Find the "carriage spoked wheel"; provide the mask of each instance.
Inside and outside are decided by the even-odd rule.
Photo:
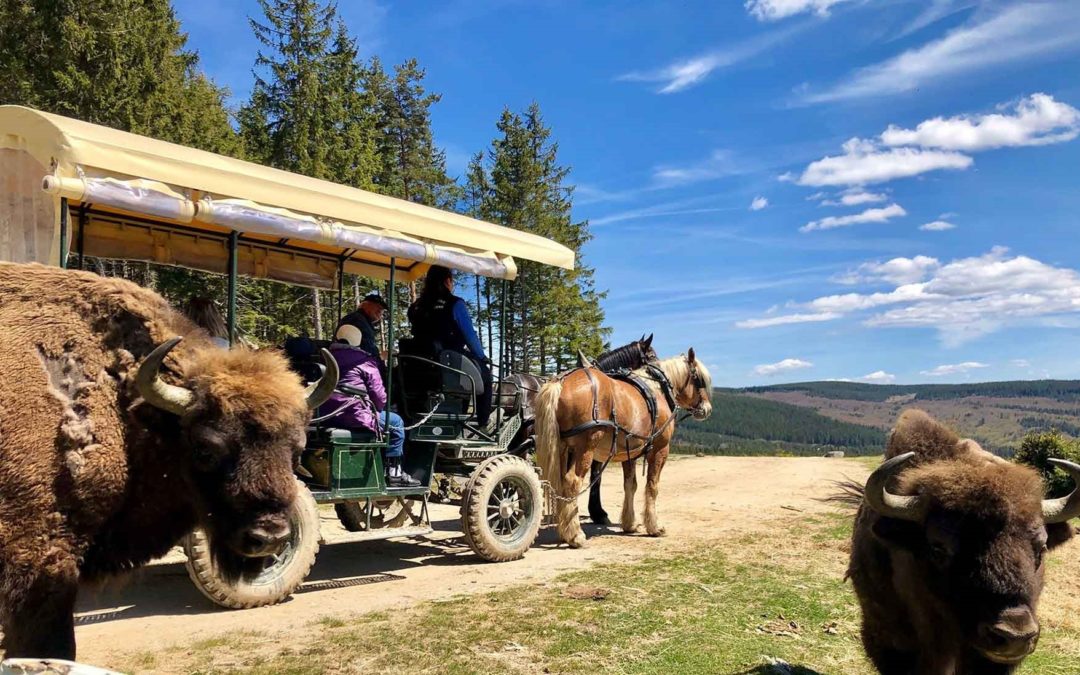
[[[476,468],[466,487],[462,498],[461,511],[462,528],[466,541],[472,550],[483,559],[494,562],[510,561],[521,558],[535,541],[541,524],[543,508],[541,483],[531,463],[520,457],[504,454],[487,459]]]
[[[401,497],[393,498],[372,499],[370,503],[371,515],[370,525],[372,530],[401,527],[409,520],[414,524],[418,524],[420,519],[413,511],[409,501]],[[367,510],[369,506],[367,502],[353,501],[346,501],[335,504],[335,511],[344,528],[351,532],[363,532],[368,530]]]
[[[291,536],[283,550],[274,556],[267,557],[261,572],[253,578],[230,581],[222,577],[211,556],[207,535],[201,530],[196,530],[184,540],[183,548],[187,557],[186,568],[193,583],[210,600],[226,608],[240,609],[275,604],[286,599],[301,585],[313,566],[320,545],[319,516],[316,502],[308,489],[298,481],[296,498],[290,513]]]

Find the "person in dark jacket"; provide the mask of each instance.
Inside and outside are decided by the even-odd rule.
[[[387,372],[386,365],[381,356],[376,337],[376,326],[380,326],[384,312],[388,309],[387,303],[378,292],[370,292],[359,304],[356,310],[343,317],[338,324],[337,329],[345,325],[353,325],[361,331],[362,337],[359,347],[376,358],[379,364],[381,374],[385,379]]]
[[[492,410],[492,377],[490,363],[472,323],[465,301],[453,294],[454,280],[451,270],[442,266],[431,266],[428,271],[421,294],[408,310],[408,316],[414,337],[426,343],[439,344],[444,349],[449,349],[466,355],[476,364],[483,378],[484,390],[477,402],[477,422],[482,427],[487,425]]]
[[[386,452],[387,480],[388,487],[417,487],[421,483],[402,470],[405,434],[403,419],[399,415],[387,409],[387,395],[376,357],[361,349],[362,332],[354,326],[347,324],[338,329],[336,342],[331,345],[330,350],[340,369],[339,389],[344,388],[345,392],[335,391],[319,410],[319,415],[326,415],[341,409],[336,415],[325,422],[331,426],[349,429],[361,429],[379,433],[384,432],[389,435],[389,446]]]

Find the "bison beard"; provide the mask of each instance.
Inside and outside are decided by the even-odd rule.
[[[309,407],[327,393],[327,385],[307,392],[279,354],[216,349],[206,335],[170,308],[159,295],[124,281],[42,266],[0,263],[0,480],[0,627],[7,656],[75,658],[72,612],[79,583],[130,570],[164,554],[197,525],[208,530],[220,569],[233,578],[257,574],[265,557],[289,535],[288,512],[297,489],[291,465],[304,444]]]
[[[1043,486],[1037,472],[990,455],[971,440],[963,440],[919,410],[905,411],[890,436],[884,463],[863,486],[845,483],[835,501],[858,504],[848,573],[863,611],[862,638],[868,655],[881,674],[974,675],[1011,673],[1034,649],[1040,632],[1036,612],[1043,584],[1043,553],[1070,539],[1074,530],[1065,522],[1080,511],[1080,490],[1060,500],[1042,500]],[[1077,479],[1080,467],[1065,463],[1061,466]]]

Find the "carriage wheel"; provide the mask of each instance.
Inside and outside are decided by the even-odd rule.
[[[477,467],[467,485],[462,498],[461,513],[462,527],[466,541],[475,553],[485,560],[499,562],[520,559],[536,539],[541,523],[543,507],[541,484],[535,470],[528,461],[519,457],[504,454],[487,459]]]
[[[232,582],[222,579],[212,558],[208,540],[203,530],[196,530],[185,539],[183,545],[187,558],[186,567],[191,580],[204,595],[215,603],[226,608],[239,609],[275,604],[288,598],[300,585],[309,574],[319,548],[319,516],[316,502],[308,489],[298,481],[296,498],[290,513],[291,536],[285,547],[279,554],[266,558],[266,564],[262,572],[252,579],[242,579]]]
[[[371,529],[399,527],[405,524],[407,519],[417,520],[406,500],[400,498],[372,499],[371,504]],[[344,528],[351,532],[360,532],[367,531],[368,525],[366,506],[366,502],[354,501],[335,503],[335,511]]]

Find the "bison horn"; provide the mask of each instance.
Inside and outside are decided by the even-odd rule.
[[[337,386],[340,374],[338,364],[329,351],[324,348],[321,353],[325,366],[323,375],[318,382],[311,384],[306,390],[306,401],[309,409],[315,409],[329,398]]]
[[[914,457],[914,453],[910,452],[892,458],[886,461],[875,470],[868,479],[865,486],[864,497],[866,504],[877,513],[883,516],[903,520],[921,522],[925,514],[925,501],[917,496],[905,496],[892,494],[886,488],[889,479],[899,471],[908,461]]]
[[[143,361],[138,370],[136,378],[136,386],[139,393],[146,402],[155,407],[177,415],[181,416],[193,405],[194,393],[186,388],[169,384],[160,379],[159,372],[164,359],[169,352],[181,341],[183,337],[174,337],[156,347]]]
[[[1071,519],[1080,516],[1080,465],[1069,461],[1053,458],[1048,461],[1069,474],[1075,484],[1073,492],[1064,497],[1053,499],[1045,499],[1041,502],[1044,522],[1048,524],[1066,522]]]

